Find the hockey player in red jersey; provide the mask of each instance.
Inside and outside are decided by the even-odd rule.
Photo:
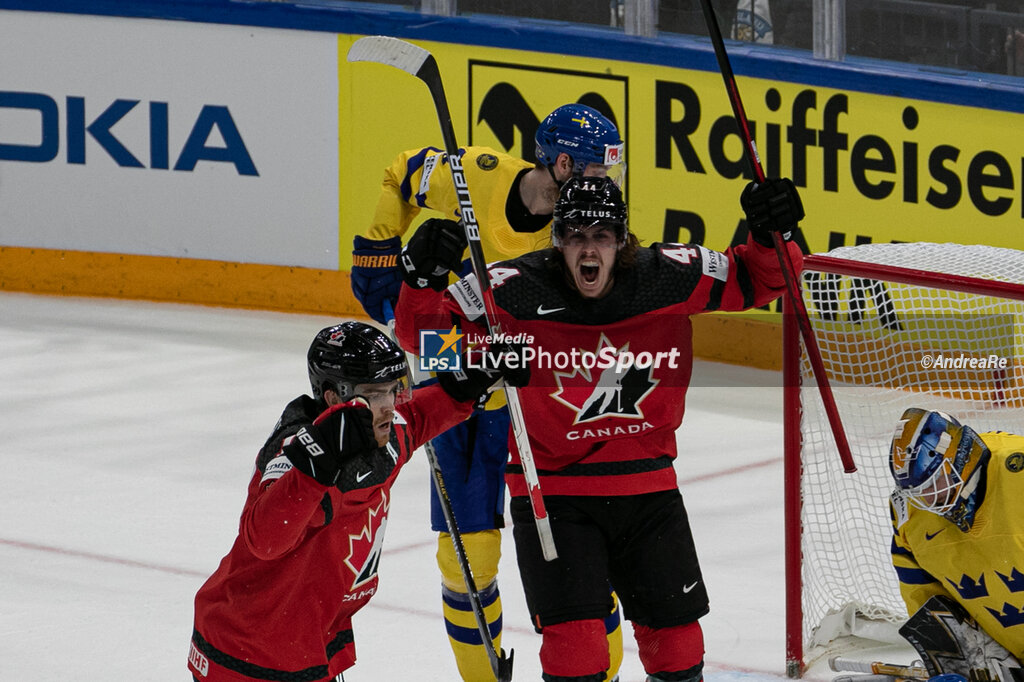
[[[536,163],[516,158],[490,148],[471,146],[461,151],[461,164],[472,188],[482,247],[489,258],[504,261],[547,246],[553,209],[562,184],[574,175],[608,175],[623,178],[624,144],[613,121],[591,107],[574,102],[559,107],[539,122],[534,136]],[[465,545],[468,560],[480,589],[480,599],[495,647],[501,648],[503,619],[498,574],[505,505],[505,467],[508,460],[507,436],[510,420],[503,396],[498,394],[469,419],[432,440],[445,480],[446,490]],[[448,225],[460,215],[459,197],[444,151],[431,147],[402,152],[386,170],[374,217],[366,235],[355,236],[351,288],[369,316],[386,324],[385,304],[396,301],[403,279],[397,261],[403,237],[423,209],[445,216],[428,219],[421,229],[429,231]],[[438,494],[431,487],[431,528],[439,532],[437,560],[441,575],[441,600],[444,624],[463,682],[486,682],[494,679],[487,651],[491,645],[480,636]],[[615,677],[622,657],[620,611],[614,604],[605,623],[612,654],[608,677]],[[449,284],[448,272],[429,278],[439,291]],[[467,243],[461,234],[451,245],[460,259]]]
[[[782,294],[785,282],[772,243],[772,232],[790,233],[804,213],[792,182],[780,178],[746,186],[741,199],[750,232],[747,242],[720,253],[699,245],[659,244],[643,249],[627,227],[626,208],[617,186],[603,178],[573,178],[564,187],[555,208],[551,248],[488,267],[502,332],[524,342],[523,356],[532,358],[530,383],[519,393],[558,556],[553,562],[543,558],[514,440],[507,474],[518,562],[530,613],[543,638],[540,656],[546,682],[603,680],[609,657],[601,618],[608,613],[608,583],[618,593],[626,617],[633,622],[640,656],[650,682],[701,680],[704,642],[698,619],[708,612],[708,598],[673,466],[692,364],[690,315],[716,310],[742,310],[768,303]],[[407,274],[398,306],[398,333],[404,348],[417,348],[418,329],[449,326],[454,315],[470,340],[483,334],[481,296],[474,277],[463,278],[440,295],[427,288],[416,288],[419,274],[454,264],[449,257],[430,257],[430,245],[444,242],[435,235],[417,233],[404,249],[402,262]],[[469,353],[466,365],[487,365],[487,353]],[[797,266],[802,255],[794,243],[786,244]]]
[[[407,398],[405,354],[383,332],[360,322],[348,322],[319,331],[306,355],[313,397],[303,395],[290,402],[257,457],[234,546],[196,595],[194,628],[187,664],[196,681],[302,680],[315,681],[337,680],[356,660],[351,618],[378,590],[377,572],[392,485],[414,449],[433,436],[467,417],[474,400],[490,389],[501,375],[482,371],[450,377]],[[527,380],[522,372],[508,373],[514,383]]]

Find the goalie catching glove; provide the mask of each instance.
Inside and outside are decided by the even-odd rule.
[[[437,376],[439,384],[454,400],[461,402],[476,401],[486,397],[489,393],[497,389],[503,378],[507,385],[519,388],[526,386],[530,379],[530,369],[525,359],[522,347],[505,344],[496,344],[487,351],[485,362],[479,363],[484,367],[470,366],[464,362],[464,370],[449,372],[438,372]]]
[[[785,240],[790,240],[792,231],[805,215],[800,197],[793,182],[787,178],[769,178],[760,183],[751,182],[744,189],[739,200],[746,215],[749,232],[754,241],[764,246],[773,247],[772,233],[781,232]]]
[[[1015,657],[981,628],[959,603],[947,596],[938,595],[932,597],[899,629],[899,633],[915,648],[932,678],[959,675],[973,682],[1024,682],[1024,671]]]
[[[448,273],[461,267],[462,255],[467,246],[467,242],[464,229],[459,223],[451,220],[434,218],[425,221],[416,231],[401,252],[400,264],[405,282],[410,286],[417,289],[424,289],[428,287],[440,292],[448,285]]]
[[[311,424],[301,427],[291,439],[283,446],[282,451],[296,469],[325,486],[334,486],[338,481],[344,462],[369,453],[377,447],[373,429],[373,416],[365,401],[360,397],[349,402],[335,405],[328,408]]]

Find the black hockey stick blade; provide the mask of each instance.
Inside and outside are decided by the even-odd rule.
[[[506,656],[504,649],[501,649],[498,663],[497,678],[498,682],[511,682],[512,678],[512,670],[513,666],[514,650],[510,650],[507,657]]]

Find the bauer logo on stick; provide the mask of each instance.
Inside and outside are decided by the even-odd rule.
[[[419,335],[420,348],[419,367],[420,371],[447,372],[461,371],[462,367],[461,340],[464,335],[458,332],[457,328],[453,326],[451,330],[435,329],[420,330]]]

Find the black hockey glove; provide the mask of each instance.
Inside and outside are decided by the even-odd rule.
[[[746,215],[749,232],[756,243],[769,247],[773,246],[772,232],[782,232],[784,239],[789,240],[792,232],[805,214],[800,197],[793,182],[787,178],[768,178],[762,183],[750,182],[744,189],[739,200]]]
[[[387,324],[383,303],[388,300],[393,306],[397,300],[401,286],[402,278],[397,262],[401,247],[400,237],[394,237],[384,240],[372,240],[356,235],[353,244],[351,278],[352,291],[370,317],[382,324]]]
[[[417,289],[431,288],[442,292],[448,283],[448,273],[452,270],[458,270],[461,265],[462,255],[466,248],[467,242],[463,226],[452,220],[434,218],[426,221],[419,227],[401,252],[400,265],[405,282],[410,286]]]
[[[477,401],[486,397],[489,393],[497,388],[502,378],[508,385],[520,388],[526,386],[530,379],[530,369],[523,352],[523,347],[506,344],[496,344],[487,351],[486,360],[473,363],[480,366],[467,367],[457,372],[438,372],[437,376],[439,384],[454,400],[461,402]],[[476,358],[483,357],[477,351]]]
[[[361,399],[333,406],[323,412],[312,424],[301,427],[291,440],[283,447],[282,452],[298,470],[326,486],[333,486],[337,481],[344,461],[365,453],[377,447],[372,422],[372,412]]]

